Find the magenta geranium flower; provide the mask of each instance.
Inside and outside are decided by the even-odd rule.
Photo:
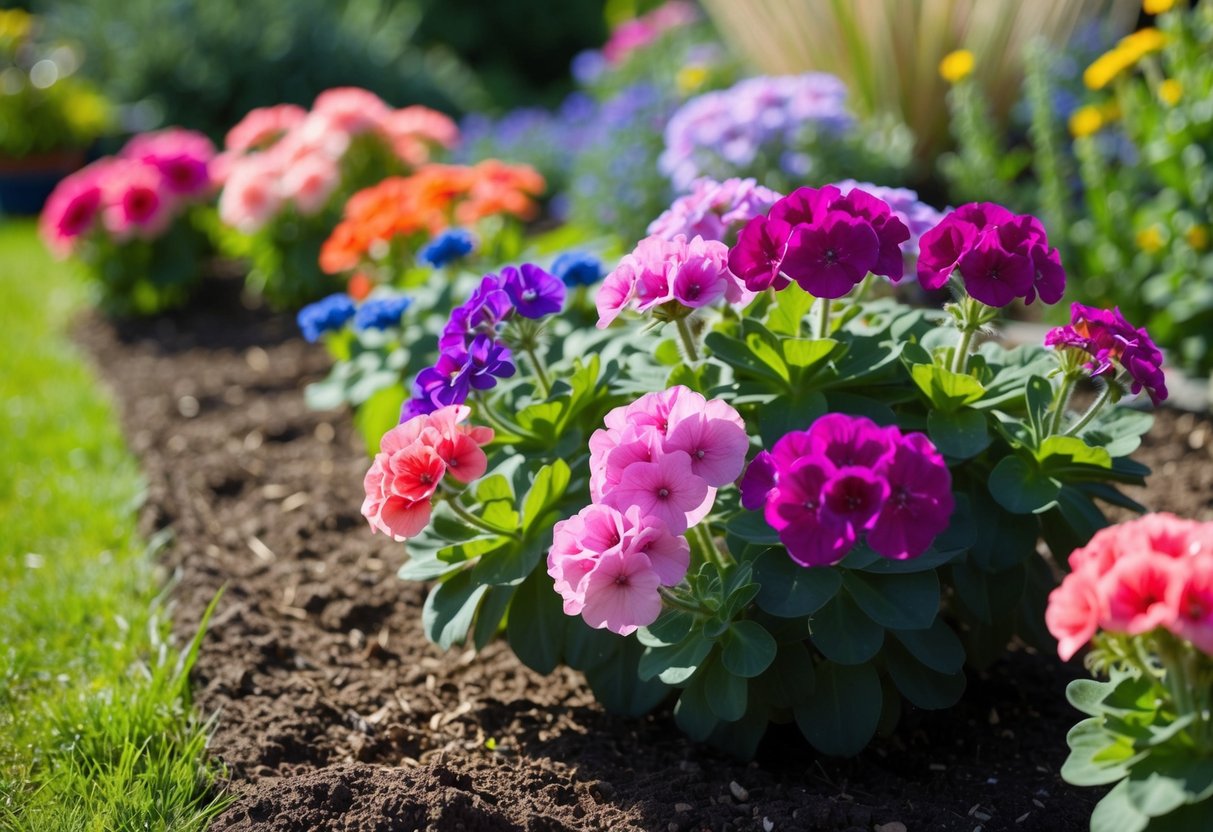
[[[736,245],[729,251],[729,269],[742,280],[747,289],[757,292],[773,287],[776,291],[784,288],[791,282],[781,272],[781,265],[791,231],[791,226],[779,220],[758,216],[749,221],[741,231]]]
[[[1086,366],[1092,376],[1112,377],[1119,365],[1128,376],[1131,392],[1135,394],[1145,388],[1155,406],[1166,399],[1168,394],[1165,377],[1162,367],[1163,356],[1144,328],[1134,328],[1117,308],[1106,310],[1074,303],[1071,310],[1071,324],[1055,328],[1046,333],[1045,346],[1080,351],[1090,358]]]
[[[821,298],[838,298],[848,293],[871,271],[876,268],[879,256],[879,239],[870,224],[839,211],[831,211],[820,223],[796,225],[790,236],[780,268],[782,274],[794,280],[808,293]]]
[[[741,480],[742,504],[748,511],[761,509],[794,560],[806,566],[830,565],[842,559],[864,534],[870,548],[879,555],[895,560],[920,556],[949,523],[954,506],[950,474],[941,456],[924,434],[903,434],[895,427],[880,427],[864,417],[829,413],[813,423],[808,430],[791,432],[780,439],[770,452],[759,452]]]

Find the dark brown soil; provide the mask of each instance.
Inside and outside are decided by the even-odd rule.
[[[370,533],[359,514],[366,460],[346,414],[308,412],[301,387],[328,369],[323,350],[296,339],[292,320],[240,308],[226,284],[216,284],[211,301],[177,317],[120,327],[90,319],[79,331],[120,404],[127,434],[147,473],[148,496],[142,519],[145,534],[170,527],[175,539],[164,558],[178,579],[174,618],[181,638],[189,637],[215,592],[226,586],[196,669],[197,706],[219,716],[212,751],[227,766],[236,800],[214,829],[301,832],[308,830],[765,830],[1080,830],[1100,793],[1068,787],[1059,777],[1067,730],[1079,717],[1064,701],[1063,687],[1082,670],[1027,651],[1014,652],[987,674],[973,675],[962,704],[943,714],[909,710],[897,731],[854,760],[819,759],[793,729],[770,732],[755,763],[741,764],[679,735],[668,708],[638,721],[604,714],[574,671],[543,678],[522,667],[500,643],[482,652],[440,652],[423,638],[420,623],[423,587],[396,579],[404,549]],[[1147,496],[1152,506],[1206,519],[1213,517],[1213,425],[1203,419],[1163,412],[1140,457],[1159,471]]]

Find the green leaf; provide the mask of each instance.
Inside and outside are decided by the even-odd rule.
[[[810,618],[810,633],[814,644],[826,658],[840,664],[855,665],[867,662],[878,653],[884,640],[884,629],[863,612],[847,592],[839,592],[834,598]]]
[[[1028,410],[1029,423],[1035,438],[1039,441],[1047,435],[1048,413],[1054,399],[1053,387],[1048,380],[1040,376],[1032,375],[1027,381],[1025,388],[1025,398]]]
[[[937,617],[929,628],[906,630],[894,630],[893,635],[917,660],[927,667],[939,673],[950,674],[959,672],[964,665],[965,659],[964,647],[951,628],[942,618]]]
[[[377,391],[358,408],[355,414],[355,424],[363,438],[369,455],[373,456],[378,449],[382,436],[398,424],[402,405],[405,398],[405,390],[400,384],[394,384]]]
[[[768,367],[781,379],[785,382],[790,380],[789,369],[780,349],[780,343],[764,330],[762,334],[751,332],[746,335],[745,342],[751,353],[760,361]]]
[[[814,690],[804,703],[794,708],[795,719],[803,734],[815,748],[825,754],[837,756],[852,756],[860,752],[874,735],[881,713],[882,695],[879,677],[875,669],[869,664],[847,666],[823,661],[816,669],[816,681]]]
[[[1105,698],[1112,692],[1116,685],[1114,681],[1101,682],[1093,679],[1075,679],[1066,687],[1066,699],[1076,709],[1090,716],[1102,716],[1103,710],[1100,706]]]
[[[481,650],[500,632],[502,621],[514,593],[513,587],[505,587],[497,586],[489,588],[478,610],[473,631],[473,644],[477,650]]]
[[[693,674],[711,651],[714,643],[698,630],[693,630],[684,640],[675,645],[657,648],[646,648],[638,663],[638,674],[640,679],[646,681],[658,676],[664,684],[675,685],[683,683]]]
[[[1077,437],[1055,435],[1047,438],[1035,452],[1044,472],[1054,476],[1062,476],[1077,466],[1090,466],[1109,470],[1112,466],[1112,457],[1103,447],[1093,447]]]
[[[980,538],[968,550],[968,558],[973,565],[987,572],[999,572],[1020,564],[1035,554],[1038,529],[1034,519],[1008,513],[989,495],[976,490],[969,495],[974,530],[981,529]]]
[[[755,621],[749,620],[742,620],[734,622],[724,637],[721,658],[723,664],[731,673],[744,678],[751,678],[763,673],[776,657],[777,647],[775,640],[767,630]]]
[[[428,638],[444,650],[457,643],[463,643],[466,638],[479,602],[489,587],[473,584],[469,570],[462,570],[433,588],[427,597],[423,609],[423,626]]]
[[[713,713],[721,720],[732,721],[738,720],[745,714],[748,699],[747,692],[748,685],[746,679],[730,672],[717,657],[709,661],[704,670],[704,690],[708,704]]]
[[[967,682],[964,673],[959,669],[949,672],[941,672],[925,666],[895,640],[887,641],[883,653],[889,673],[900,692],[915,706],[930,710],[938,710],[950,707],[960,700]]]
[[[937,409],[949,412],[977,401],[985,394],[985,388],[977,379],[970,375],[956,373],[933,364],[913,364],[910,369],[913,380]]]
[[[842,584],[841,576],[837,570],[826,567],[803,567],[791,560],[783,548],[768,550],[755,560],[753,566],[753,578],[761,587],[756,600],[759,607],[772,615],[787,617],[798,617],[814,613],[835,596]]]
[[[728,520],[726,524],[726,531],[750,543],[761,545],[776,546],[780,543],[777,531],[767,523],[761,511],[742,511]]]
[[[991,441],[986,415],[982,412],[969,409],[961,409],[950,412],[932,409],[927,418],[928,434],[932,441],[943,454],[956,459],[967,459],[977,455],[987,448]]]
[[[769,447],[789,432],[796,430],[804,430],[820,416],[827,412],[828,404],[825,394],[804,387],[792,394],[784,394],[774,398],[767,404],[758,409],[760,435],[765,446]]]
[[[1081,786],[1097,786],[1115,782],[1128,776],[1131,766],[1144,755],[1136,752],[1131,742],[1108,732],[1103,726],[1103,717],[1091,717],[1076,724],[1067,734],[1067,742],[1070,748],[1070,753],[1063,765],[1060,772],[1065,782]]]
[[[495,501],[503,501],[514,502],[514,493],[508,478],[500,473],[495,473],[482,479],[477,483],[475,491],[476,501],[483,503],[487,503]]]
[[[1144,759],[1132,766],[1127,782],[1127,797],[1134,808],[1151,818],[1165,815],[1188,803],[1195,803],[1213,797],[1213,759],[1198,757],[1183,748],[1157,748]]]
[[[508,538],[509,545],[500,547],[481,556],[480,560],[473,569],[473,580],[479,583],[494,585],[515,585],[524,580],[534,569],[550,546],[551,540],[546,536],[522,542]]]
[[[878,624],[886,628],[909,630],[929,627],[936,617],[939,607],[939,579],[933,570],[906,574],[889,574],[846,572],[843,576],[843,585],[865,614]]]
[[[813,374],[819,365],[823,364],[838,351],[840,344],[838,340],[829,338],[811,340],[793,339],[783,341],[783,352],[788,365],[802,370],[802,378]]]
[[[564,495],[571,477],[570,468],[564,460],[558,459],[552,463],[541,468],[536,475],[534,481],[523,502],[523,535],[530,535],[543,519],[548,510],[556,506]]]
[[[613,666],[615,658],[626,641],[608,630],[591,628],[580,616],[567,617],[567,626],[565,640],[565,661],[571,668],[585,672],[590,669],[604,664]]]
[[[772,383],[777,390],[788,390],[787,379],[757,356],[746,343],[714,330],[706,336],[704,344],[713,355],[733,368],[743,377],[757,377]]]
[[[1012,455],[1003,458],[991,471],[988,482],[989,491],[1002,507],[1015,514],[1024,514],[1042,512],[1054,505],[1062,485],[1045,474],[1032,464],[1017,456]]]
[[[766,324],[770,331],[777,334],[800,337],[803,322],[813,303],[813,297],[794,284],[777,293],[766,318]]]
[[[740,719],[733,721],[724,721],[718,722],[708,739],[709,743],[721,749],[737,759],[746,760],[752,759],[770,723],[770,711],[764,703],[758,702],[750,705]]]
[[[1127,782],[1121,782],[1110,791],[1096,806],[1092,814],[1090,825],[1091,832],[1144,832],[1151,820],[1133,807],[1127,796]]]
[[[681,694],[674,708],[675,720],[680,729],[692,739],[698,741],[705,741],[716,727],[718,720],[711,708],[706,693],[705,678],[707,674],[699,674],[694,677],[691,682]]]
[[[805,700],[812,692],[815,686],[815,675],[812,655],[802,640],[780,643],[774,660],[768,668],[757,680],[765,691],[767,701],[775,708],[791,708]]]
[[[683,641],[689,634],[692,627],[695,623],[695,618],[692,614],[682,610],[674,609],[666,609],[655,622],[647,627],[641,627],[637,632],[637,637],[640,643],[647,647],[665,647],[675,645]]]
[[[621,645],[615,659],[585,670],[585,677],[599,703],[610,712],[632,717],[639,717],[649,712],[666,698],[670,691],[669,687],[655,679],[647,681],[637,679],[637,670],[643,647],[633,639],[617,639]]]
[[[557,665],[564,647],[567,622],[559,596],[554,590],[552,580],[542,569],[537,569],[517,587],[510,608],[507,626],[507,636],[510,647],[522,663],[541,674],[551,673]]]

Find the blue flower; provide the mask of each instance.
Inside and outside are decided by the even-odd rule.
[[[591,285],[599,281],[602,277],[602,264],[600,260],[586,252],[580,251],[568,251],[557,257],[553,262],[551,272],[562,280],[566,286]]]
[[[356,314],[356,308],[352,299],[344,293],[337,293],[302,308],[297,315],[297,322],[307,342],[316,342],[323,332],[339,329]]]
[[[442,232],[423,247],[418,254],[418,258],[436,268],[440,268],[450,263],[457,261],[472,252],[475,246],[475,242],[471,233],[465,229],[459,228],[451,228]]]
[[[369,298],[358,308],[354,318],[354,328],[359,331],[371,329],[383,330],[399,325],[401,317],[411,304],[411,300],[403,296],[384,296]]]

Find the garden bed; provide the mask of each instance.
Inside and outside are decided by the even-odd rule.
[[[477,659],[458,649],[444,655],[426,641],[420,625],[423,587],[396,579],[404,548],[370,533],[359,513],[367,460],[346,414],[309,412],[301,388],[327,371],[328,356],[296,337],[294,321],[239,306],[235,280],[208,286],[209,299],[175,316],[117,327],[92,317],[78,331],[120,402],[129,442],[142,461],[149,488],[142,518],[145,535],[170,527],[175,535],[164,561],[177,574],[175,622],[181,638],[189,637],[215,593],[226,586],[196,668],[197,706],[218,716],[212,751],[228,768],[236,801],[215,826],[216,830],[393,830],[397,829],[646,830],[900,829],[918,830],[1083,829],[1100,792],[1067,786],[1057,773],[1067,753],[1064,737],[1079,716],[1065,702],[1064,687],[1083,670],[1028,650],[1015,650],[987,673],[973,674],[961,705],[943,713],[908,708],[898,729],[853,760],[820,759],[795,730],[771,732],[753,764],[739,763],[681,736],[667,708],[639,721],[606,715],[573,670],[543,678],[523,667],[503,645],[492,645]],[[1211,518],[1213,425],[1201,416],[1162,411],[1138,458],[1156,470],[1150,490],[1134,497],[1194,519]]]

